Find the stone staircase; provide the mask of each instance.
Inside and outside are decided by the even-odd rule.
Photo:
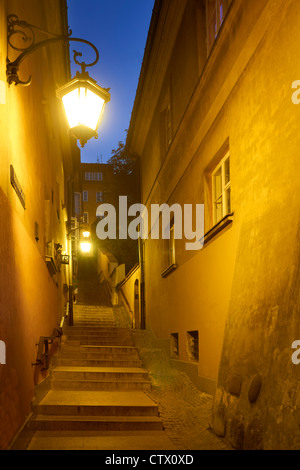
[[[51,388],[41,401],[32,405],[33,414],[28,425],[29,430],[34,433],[28,449],[33,450],[64,449],[68,450],[83,449],[144,450],[153,449],[176,450],[174,446],[164,433],[157,406],[145,393],[151,386],[148,371],[143,368],[137,350],[133,345],[129,329],[117,327],[112,308],[94,305],[76,304],[74,308],[74,327],[65,327],[63,340],[57,359],[57,366],[51,371]]]

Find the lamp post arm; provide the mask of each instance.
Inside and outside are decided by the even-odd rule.
[[[12,21],[12,14],[8,19],[8,44],[14,49],[23,52],[13,61],[7,60],[7,79],[10,86],[13,82],[17,85],[20,84],[24,86],[30,85],[31,81],[31,77],[26,81],[20,81],[18,74],[20,65],[27,57],[39,49],[61,41],[66,42],[72,41],[86,44],[94,50],[96,57],[94,61],[88,64],[83,63],[85,67],[90,67],[96,64],[99,60],[99,52],[95,45],[85,39],[69,37],[71,35],[54,35],[41,29],[22,21],[16,20]],[[11,38],[14,35],[21,35],[24,42],[30,41],[31,39],[32,44],[22,49],[12,45]],[[35,28],[45,33],[54,37],[35,43],[35,37],[32,28]],[[20,29],[15,29],[15,25],[24,29],[29,29],[32,33],[33,38],[29,38],[29,36]],[[77,64],[81,65],[76,59],[76,57],[81,55],[81,53],[76,53],[75,60]]]
[[[80,229],[80,225],[79,227],[77,227],[73,229],[69,232],[67,233],[67,237],[69,237],[74,231],[75,233],[75,231]]]

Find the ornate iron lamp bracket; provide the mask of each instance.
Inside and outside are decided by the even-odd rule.
[[[31,76],[26,82],[19,79],[19,69],[21,64],[26,58],[37,50],[43,47],[60,41],[67,42],[71,41],[83,43],[89,45],[94,50],[96,57],[94,61],[88,64],[82,62],[78,62],[77,57],[82,56],[82,53],[74,51],[74,60],[76,64],[81,65],[83,72],[87,66],[88,67],[95,65],[99,60],[99,53],[96,47],[90,42],[84,39],[71,37],[72,33],[70,29],[68,35],[59,35],[51,33],[36,26],[30,24],[25,21],[21,21],[16,15],[8,15],[8,45],[14,50],[20,52],[19,56],[15,60],[11,61],[7,58],[7,80],[9,84],[28,86],[31,82]],[[35,30],[36,30],[50,37],[37,43],[35,37]],[[14,38],[18,37],[23,43],[20,47],[20,43],[14,44]]]

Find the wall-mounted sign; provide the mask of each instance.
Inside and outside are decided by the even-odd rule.
[[[62,254],[61,257],[61,264],[69,265],[69,255],[66,255]]]
[[[10,165],[10,178],[11,184],[15,191],[24,209],[26,208],[25,205],[25,195],[23,190],[18,180],[14,169],[12,165]]]

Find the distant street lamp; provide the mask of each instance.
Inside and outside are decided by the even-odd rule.
[[[73,34],[70,30],[69,35],[57,35],[41,29],[24,21],[20,21],[16,15],[8,15],[8,43],[13,50],[21,51],[20,55],[13,61],[7,61],[7,80],[9,84],[28,86],[31,82],[31,77],[26,81],[21,81],[18,75],[20,66],[24,59],[37,50],[47,45],[60,41],[66,42],[71,41],[84,43],[93,48],[96,54],[96,58],[94,62],[87,64],[83,62],[78,62],[77,57],[83,54],[74,51],[74,59],[75,63],[81,66],[81,73],[77,72],[76,76],[68,83],[61,87],[57,91],[57,95],[62,101],[70,131],[73,136],[80,141],[82,147],[93,137],[98,138],[97,132],[105,107],[106,103],[110,101],[110,96],[109,89],[101,88],[89,75],[85,68],[95,65],[99,59],[99,53],[96,47],[91,43],[83,39],[69,37]],[[44,33],[52,38],[35,43],[34,29]],[[25,46],[15,45],[12,39],[15,36],[19,36]]]
[[[89,240],[91,236],[91,233],[88,231],[83,231],[82,234],[83,239],[80,244],[81,251],[86,254],[90,253],[92,245],[90,241]]]
[[[81,248],[82,253],[89,254],[91,250],[91,246],[92,246],[90,242],[81,242],[80,246]]]

